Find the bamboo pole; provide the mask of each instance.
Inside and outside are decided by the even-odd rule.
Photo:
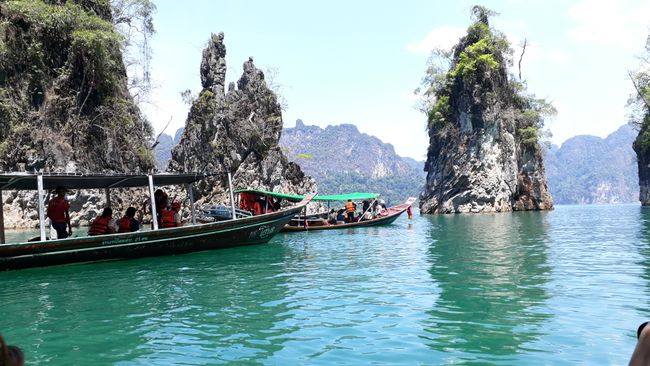
[[[190,203],[191,216],[191,220],[192,224],[196,224],[195,204],[194,199],[192,184],[186,184],[186,191],[187,191]]]
[[[43,241],[47,240],[45,228],[44,196],[43,185],[44,187],[43,180],[43,176],[39,174],[37,177],[38,201],[39,216],[40,236],[40,240]]]
[[[4,212],[3,214],[4,208],[4,203],[2,195],[2,191],[0,189],[0,244],[5,244],[5,238],[4,217]]]
[[[234,198],[234,194],[232,180],[232,176],[230,172],[228,174],[228,179],[230,195],[230,199],[232,214],[232,220],[236,219],[236,211]]]
[[[153,176],[152,175],[148,175],[149,186],[150,196],[150,200],[152,216],[153,229],[156,230],[158,229],[157,212],[156,208],[156,204],[154,194]]]

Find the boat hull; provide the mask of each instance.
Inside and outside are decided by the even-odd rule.
[[[404,204],[388,208],[388,215],[370,220],[365,220],[356,222],[331,225],[306,225],[308,226],[291,225],[287,224],[282,230],[284,232],[308,231],[331,230],[346,229],[360,227],[365,227],[385,225],[391,224],[410,207],[410,204]]]
[[[292,208],[268,214],[246,218],[212,223],[149,231],[78,238],[72,238],[42,242],[10,244],[0,245],[0,271],[81,262],[124,259],[178,254],[231,247],[266,243],[285,226],[304,205],[299,205]]]

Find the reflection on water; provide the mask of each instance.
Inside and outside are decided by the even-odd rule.
[[[402,217],[394,225],[327,232],[280,234],[268,244],[166,257],[61,266],[0,273],[0,332],[11,342],[24,347],[30,364],[155,365],[183,364],[354,365],[472,364],[491,365],[626,365],[635,343],[635,326],[650,317],[650,210],[633,205],[617,206],[560,206],[554,212],[416,217],[411,222]]]
[[[431,317],[428,321],[429,340],[433,349],[462,355],[472,354],[476,357],[487,353],[493,356],[513,355],[521,351],[523,346],[540,336],[536,326],[553,316],[539,307],[549,298],[544,286],[549,280],[550,269],[547,254],[547,222],[545,213],[524,213],[484,215],[477,217],[462,215],[432,217],[430,233],[432,241],[429,251],[433,264],[430,271],[432,277],[440,288],[440,296],[434,308],[427,312]]]
[[[13,329],[13,339],[35,339],[29,350],[57,346],[55,354],[34,354],[28,359],[34,364],[52,362],[56,364],[76,364],[82,355],[85,364],[113,363],[126,360],[130,364],[201,364],[206,362],[257,359],[282,349],[282,334],[291,329],[278,329],[273,326],[289,317],[284,299],[289,296],[283,274],[284,250],[262,246],[242,249],[236,253],[225,251],[208,252],[197,254],[169,257],[164,262],[153,258],[127,261],[54,267],[44,277],[39,269],[4,273],[3,283],[10,283],[18,288],[2,290],[3,308],[20,309],[0,321],[1,329]],[[259,266],[260,258],[264,259],[266,266]]]

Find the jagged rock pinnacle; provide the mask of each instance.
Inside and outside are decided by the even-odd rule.
[[[201,66],[200,68],[201,80],[203,88],[211,90],[215,95],[222,96],[224,95],[224,91],[226,72],[226,48],[223,42],[224,38],[223,32],[221,32],[216,35],[212,34],[207,46],[203,51]]]

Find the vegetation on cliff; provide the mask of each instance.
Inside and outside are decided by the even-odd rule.
[[[474,21],[451,51],[438,50],[434,51],[419,93],[422,98],[421,110],[427,115],[430,142],[425,167],[427,182],[420,198],[420,206],[423,213],[479,212],[498,212],[516,210],[550,209],[553,205],[546,183],[540,139],[543,135],[544,118],[556,112],[549,103],[526,92],[526,83],[509,75],[509,69],[513,64],[513,51],[504,34],[490,27],[488,19],[496,13],[480,6],[474,6],[472,10]]]
[[[153,154],[149,146],[152,130],[148,122],[144,119],[129,93],[126,71],[122,55],[126,39],[115,28],[110,5],[107,0],[78,0],[70,1],[21,0],[0,2],[0,124],[0,169],[7,170],[128,171],[148,170],[154,166]]]
[[[474,6],[472,11],[475,22],[467,29],[467,33],[451,51],[441,50],[434,50],[429,66],[422,84],[422,88],[418,90],[422,97],[422,110],[428,115],[428,128],[430,133],[445,134],[451,129],[462,126],[451,122],[466,118],[460,114],[472,116],[471,123],[473,128],[483,128],[482,111],[490,108],[494,99],[513,106],[517,112],[514,119],[516,123],[516,135],[521,143],[540,149],[538,143],[543,134],[544,118],[555,113],[555,109],[543,99],[539,99],[526,93],[526,84],[513,77],[508,77],[508,68],[513,65],[513,51],[505,35],[489,26],[489,17],[496,13],[480,6]],[[471,91],[471,100],[467,101],[463,91]],[[463,105],[470,105],[469,110],[464,110]]]
[[[647,154],[650,149],[650,35],[646,44],[646,54],[641,57],[642,65],[634,74],[630,73],[630,76],[637,93],[628,103],[632,109],[631,118],[631,123],[639,127],[639,134],[635,142],[634,147],[638,153]]]

